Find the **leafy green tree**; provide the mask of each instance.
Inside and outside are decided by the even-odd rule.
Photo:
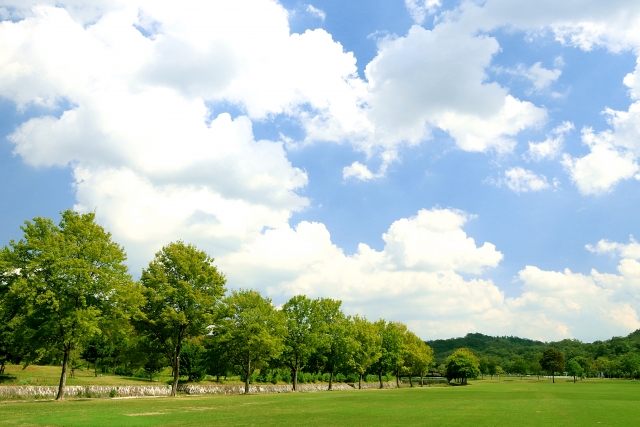
[[[353,324],[350,318],[345,316],[341,309],[341,301],[324,298],[318,299],[318,315],[320,319],[320,333],[323,337],[322,340],[326,344],[317,348],[316,352],[316,356],[324,366],[324,370],[330,374],[329,381],[329,390],[332,390],[335,373],[346,368],[352,364],[353,355],[357,348],[357,343],[354,337]]]
[[[479,362],[476,356],[467,348],[462,348],[457,350],[447,358],[446,364],[447,378],[450,381],[458,378],[462,385],[467,384],[467,379],[475,379],[480,375],[479,366]]]
[[[539,381],[540,374],[541,376],[543,372],[543,370],[538,360],[534,360],[529,363],[529,367],[528,369],[530,373],[537,376]]]
[[[225,354],[233,364],[241,369],[245,377],[245,393],[249,393],[249,387],[250,379],[255,370],[267,366],[269,361],[278,357],[282,352],[284,347],[283,340],[285,334],[284,317],[281,312],[275,310],[270,299],[261,296],[259,292],[251,290],[234,290],[224,301],[221,320],[216,327],[215,346],[222,348],[221,353]]]
[[[582,356],[577,356],[573,358],[581,367],[583,371],[583,376],[591,376],[596,369],[595,363],[592,359]]]
[[[202,346],[196,343],[187,343],[183,345],[181,357],[180,370],[180,376],[187,376],[189,382],[198,382],[203,380],[206,374],[206,364],[205,357],[206,351]]]
[[[97,377],[98,375],[97,369],[100,362],[101,361],[111,357],[114,352],[114,347],[112,343],[108,341],[104,335],[100,334],[93,337],[84,348],[80,356],[87,362],[93,363],[94,367],[94,376]]]
[[[608,377],[612,376],[611,375],[611,361],[606,357],[598,357],[595,362],[598,370],[600,372],[601,372]]]
[[[122,296],[131,288],[131,280],[124,263],[126,256],[122,247],[111,240],[111,235],[95,222],[95,213],[81,214],[68,210],[63,212],[61,222],[57,226],[50,219],[38,218],[26,222],[22,229],[24,236],[19,242],[13,241],[0,252],[0,273],[9,289],[6,293],[6,301],[16,312],[15,342],[19,349],[25,365],[37,362],[48,354],[62,357],[62,368],[57,399],[63,399],[69,361],[72,350],[78,349],[93,336],[100,334],[109,316],[124,313]]]
[[[140,336],[136,341],[128,356],[132,361],[129,366],[139,366],[149,378],[149,381],[152,382],[155,375],[160,373],[164,368],[170,365],[170,364],[162,348],[157,340],[151,339],[147,336]]]
[[[481,357],[483,358],[479,358],[479,369],[482,376],[482,379],[484,379],[484,375],[489,375],[489,360],[485,357]]]
[[[381,352],[380,358],[372,365],[371,370],[377,373],[381,390],[383,386],[382,376],[392,372],[396,372],[398,366],[403,364],[403,359],[406,353],[405,344],[405,335],[407,332],[407,326],[399,322],[388,322],[383,319],[374,323],[381,342],[380,348]],[[413,345],[410,352],[412,356],[412,362],[417,360],[418,347],[413,339],[410,344]]]
[[[183,344],[185,340],[202,336],[213,323],[219,302],[225,291],[224,286],[226,282],[224,275],[213,265],[214,259],[192,245],[185,245],[182,241],[169,244],[156,254],[154,259],[142,273],[140,282],[145,300],[141,306],[134,323],[139,332],[150,340],[155,340],[170,362],[173,370],[172,396],[176,396],[180,367],[180,358]]]
[[[640,366],[640,355],[633,352],[629,352],[622,355],[619,360],[620,360],[622,371],[626,373],[632,378]]]
[[[521,377],[526,374],[528,369],[528,365],[526,361],[522,358],[518,358],[512,363],[511,368],[511,373],[518,375]]]
[[[321,320],[318,308],[318,300],[312,300],[307,297],[302,295],[298,295],[293,297],[282,306],[282,313],[285,319],[285,324],[284,349],[280,357],[282,361],[291,371],[292,375],[293,391],[297,391],[298,375],[299,371],[305,367],[311,356],[328,343],[322,338],[326,337],[321,333]]]
[[[216,381],[220,383],[220,376],[226,376],[233,369],[233,365],[230,360],[230,357],[227,355],[225,346],[221,345],[218,335],[209,335],[204,337],[203,341],[206,352],[205,354],[204,361],[206,369],[206,373],[213,376],[216,376]],[[222,332],[218,326],[214,332]]]
[[[576,377],[578,376],[582,377],[584,373],[584,369],[582,367],[575,359],[570,359],[566,364],[567,374],[574,377],[574,384],[576,381]]]
[[[356,315],[353,319],[353,325],[354,337],[357,344],[352,358],[350,362],[351,368],[357,372],[359,376],[359,389],[362,389],[362,381],[364,373],[380,358],[382,354],[381,347],[382,341],[378,332],[378,328],[372,323],[363,318]]]
[[[433,364],[433,350],[428,345],[412,332],[406,331],[404,338],[405,345],[404,350],[404,365],[409,368],[410,379],[412,374],[418,374],[421,379],[421,386],[424,386],[424,376],[425,374]],[[411,378],[410,380],[411,385],[413,385]]]
[[[543,369],[548,372],[552,375],[552,382],[555,383],[555,372],[563,372],[565,364],[564,354],[554,348],[550,348],[545,350],[540,360],[540,364]]]
[[[4,375],[6,363],[15,363],[19,361],[15,349],[15,345],[13,342],[14,333],[13,328],[14,320],[14,316],[9,307],[4,301],[3,295],[8,290],[8,286],[3,283],[1,274],[0,276],[0,375]]]
[[[487,374],[489,374],[491,378],[492,381],[493,377],[493,376],[497,374],[498,362],[494,359],[496,358],[489,358],[487,364]]]

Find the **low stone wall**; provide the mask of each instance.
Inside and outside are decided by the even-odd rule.
[[[210,394],[244,394],[245,389],[244,385],[203,385],[190,384],[178,386],[178,391],[191,395]],[[292,385],[289,384],[285,385],[250,385],[250,393],[254,394],[267,393],[279,393],[292,392]],[[298,391],[303,392],[328,391],[328,384],[298,384]],[[350,390],[354,388],[347,384],[339,383],[334,383],[332,387],[335,390]]]
[[[114,389],[118,397],[153,396],[169,396],[171,391],[171,386],[65,386],[65,396],[70,397],[99,396],[109,396]],[[58,386],[0,386],[0,396],[5,398],[14,397],[56,397],[58,390]]]
[[[380,389],[380,383],[378,382],[371,382],[367,383],[363,382],[362,385],[362,389]],[[383,388],[386,389],[396,388],[396,384],[395,381],[393,382],[383,382]],[[358,383],[353,383],[353,387],[357,389],[358,387]]]
[[[109,396],[114,389],[117,397],[170,396],[171,386],[158,386],[65,386],[65,397],[88,397]],[[0,398],[19,398],[23,397],[42,398],[55,398],[58,391],[58,386],[0,386]],[[182,384],[178,386],[178,391],[190,395],[215,394],[233,395],[238,394],[244,394],[244,385],[210,385]],[[281,393],[292,392],[292,385],[250,385],[250,392],[255,394],[268,393]],[[298,384],[298,390],[302,392],[328,391],[328,384],[323,383],[319,384]],[[357,384],[333,383],[333,390],[351,390],[359,388]],[[363,383],[362,389],[379,389],[379,383]],[[396,388],[395,382],[383,382],[384,388]]]

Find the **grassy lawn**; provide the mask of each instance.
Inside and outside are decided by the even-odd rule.
[[[476,426],[538,426],[542,425],[565,426],[637,425],[640,418],[640,382],[609,380],[582,381],[576,384],[564,381],[553,384],[547,381],[524,380],[504,382],[476,381],[466,387],[405,388],[397,390],[377,390],[225,396],[209,396],[168,398],[68,400],[63,402],[0,402],[0,425],[95,426],[111,426],[208,425],[216,423],[227,425],[294,425],[325,426],[338,424],[371,426],[378,425],[420,425],[455,426],[472,424]]]

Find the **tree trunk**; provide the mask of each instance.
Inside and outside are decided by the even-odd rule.
[[[555,383],[555,373],[552,373],[552,383]]]
[[[66,374],[68,362],[71,346],[69,345],[65,345],[64,350],[63,362],[61,375],[60,380],[59,387],[56,399],[58,401],[63,400],[64,396],[64,390],[66,383]]]
[[[576,377],[574,374],[574,385],[576,382]]]
[[[334,373],[333,370],[330,373],[329,383],[328,390],[331,391],[332,389]]]
[[[173,368],[174,372],[172,388],[171,392],[171,396],[174,397],[177,395],[177,390],[179,377],[180,359],[181,345],[178,345],[175,351],[175,355],[174,357],[175,359],[173,364],[174,366]]]
[[[363,374],[361,373],[359,373],[359,389],[362,389],[362,382]]]
[[[397,368],[396,371],[396,384],[397,388],[400,388],[399,375],[399,368]]]
[[[384,389],[383,388],[382,371],[379,371],[379,379],[380,389]]]
[[[2,361],[0,365],[0,375],[3,375],[5,371],[5,361]]]
[[[413,387],[412,377],[411,373],[409,376],[410,382],[410,387]]]
[[[99,376],[97,374],[97,358],[95,362],[94,360],[94,377],[95,377]]]
[[[296,367],[295,367],[292,369],[293,373],[293,390],[294,392],[297,391],[297,386],[298,370],[300,370]]]
[[[251,365],[250,352],[248,355],[247,364],[247,368],[245,374],[246,374],[245,383],[245,394],[249,394],[249,384],[251,373],[252,373],[251,369]]]
[[[421,372],[421,387],[425,386],[424,385],[424,373]]]

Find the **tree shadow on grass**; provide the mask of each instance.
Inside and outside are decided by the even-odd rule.
[[[3,384],[9,382],[15,381],[17,378],[17,377],[10,375],[6,374],[2,374],[1,376],[0,374],[0,384]]]

